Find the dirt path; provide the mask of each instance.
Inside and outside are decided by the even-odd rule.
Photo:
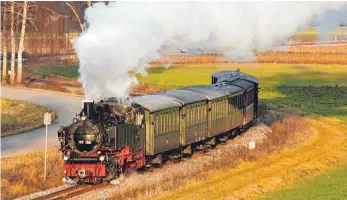
[[[314,175],[335,167],[339,163],[347,161],[347,130],[347,125],[336,120],[325,118],[320,119],[311,119],[308,121],[317,134],[316,138],[297,148],[283,150],[280,154],[263,158],[253,162],[244,162],[236,168],[223,172],[214,172],[210,179],[206,181],[193,182],[181,189],[173,191],[167,195],[158,197],[157,199],[222,199],[241,199],[260,198],[262,195],[270,193],[294,182],[298,178],[310,175]]]

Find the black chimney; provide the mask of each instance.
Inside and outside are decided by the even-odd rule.
[[[84,102],[84,106],[83,110],[85,114],[87,117],[87,118],[92,119],[94,116],[94,112],[93,105],[94,107],[94,102]]]

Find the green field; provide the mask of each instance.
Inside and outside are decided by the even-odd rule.
[[[28,73],[29,76],[38,76],[43,79],[47,76],[57,76],[65,79],[72,80],[77,80],[79,75],[78,70],[79,65],[78,64],[66,66],[62,65],[42,66],[28,67],[23,69]]]
[[[308,178],[300,181],[295,185],[287,189],[277,192],[272,195],[268,197],[264,198],[264,200],[275,200],[279,199],[286,200],[302,200],[306,199],[309,200],[313,199],[318,200],[340,200],[347,199],[347,189],[346,185],[347,175],[347,166],[346,166],[336,171],[332,171],[328,173],[323,174],[313,178]]]
[[[181,86],[201,84],[209,84],[211,80],[211,74],[218,71],[233,69],[233,70],[240,69],[240,71],[250,74],[260,79],[262,85],[270,86],[273,85],[327,85],[342,85],[347,86],[347,65],[320,65],[304,64],[300,65],[294,64],[221,64],[206,64],[204,65],[175,65],[167,69],[163,67],[153,67],[148,69],[149,75],[145,77],[138,75],[139,79],[147,83],[159,85],[176,85]]]

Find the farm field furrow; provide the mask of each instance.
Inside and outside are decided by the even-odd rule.
[[[327,118],[315,119],[310,118],[309,122],[310,126],[314,128],[318,134],[317,138],[300,147],[292,149],[287,149],[274,156],[269,156],[254,162],[245,162],[238,167],[227,171],[215,171],[207,181],[201,181],[193,182],[181,189],[173,191],[167,195],[156,198],[159,199],[242,199],[259,198],[294,182],[299,178],[315,175],[334,168],[338,165],[346,161],[347,136],[345,133],[346,125],[337,120]]]

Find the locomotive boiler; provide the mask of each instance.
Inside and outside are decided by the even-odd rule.
[[[226,140],[232,135],[237,134],[241,128],[249,127],[257,118],[258,114],[258,80],[252,76],[236,71],[229,70],[216,73],[212,75],[212,84],[186,87],[181,89],[162,92],[150,95],[132,97],[122,102],[114,98],[106,98],[98,102],[84,102],[83,109],[73,121],[68,126],[62,126],[58,132],[58,136],[61,146],[62,156],[64,160],[64,178],[73,179],[79,183],[95,183],[106,182],[116,178],[122,173],[154,165],[160,166],[167,160],[178,160],[183,156],[192,155],[194,151],[210,147]]]

